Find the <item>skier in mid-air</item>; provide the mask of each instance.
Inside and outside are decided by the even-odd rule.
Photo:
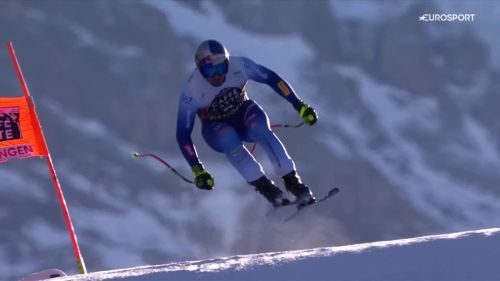
[[[195,55],[196,68],[182,89],[179,104],[176,136],[181,151],[191,167],[194,174],[196,187],[210,191],[214,186],[214,179],[200,161],[191,139],[196,113],[202,123],[202,135],[209,146],[216,151],[225,154],[229,161],[244,178],[251,185],[275,207],[291,204],[284,194],[271,180],[266,177],[261,166],[244,146],[242,141],[258,143],[262,147],[272,163],[276,173],[282,177],[286,190],[295,196],[299,208],[314,203],[316,199],[309,188],[301,181],[294,163],[281,142],[271,130],[268,117],[261,107],[247,96],[246,87],[248,80],[266,84],[291,104],[308,125],[313,125],[317,120],[317,115],[313,108],[302,101],[296,94],[290,85],[275,72],[244,57],[231,56],[222,44],[214,40],[207,40],[200,44]]]

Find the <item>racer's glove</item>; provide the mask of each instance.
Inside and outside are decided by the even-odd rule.
[[[197,188],[205,190],[212,190],[214,186],[214,180],[210,174],[201,164],[197,164],[197,165],[192,166],[192,169],[195,179],[194,181]]]
[[[309,105],[302,102],[297,106],[295,107],[299,113],[299,115],[303,118],[304,122],[308,125],[312,125],[316,123],[318,119],[318,117],[316,111]]]

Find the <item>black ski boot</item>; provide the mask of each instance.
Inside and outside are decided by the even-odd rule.
[[[262,177],[250,183],[251,185],[255,187],[255,190],[263,195],[275,208],[281,206],[287,205],[291,202],[287,199],[282,191],[270,180],[266,176],[262,176]]]
[[[282,177],[287,191],[293,194],[296,198],[298,208],[301,208],[307,205],[315,203],[316,199],[312,193],[308,186],[305,185],[297,174],[295,170]]]

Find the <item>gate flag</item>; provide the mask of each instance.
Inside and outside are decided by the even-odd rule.
[[[5,98],[0,97],[0,163],[13,159],[22,159],[37,156],[45,158],[46,162],[63,215],[73,248],[78,269],[81,274],[87,274],[86,267],[81,253],[76,235],[63,192],[56,174],[55,168],[43,134],[42,128],[37,116],[34,103],[30,94],[18,60],[16,56],[12,42],[9,42],[7,46],[24,95],[23,97]]]
[[[47,151],[45,141],[41,132],[39,122],[35,114],[33,114],[33,106],[30,100],[26,97],[4,98],[0,98],[0,163],[13,159],[22,159],[37,156],[47,156]]]

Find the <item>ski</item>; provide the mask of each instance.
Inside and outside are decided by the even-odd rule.
[[[267,212],[266,215],[267,216],[269,216],[276,212],[277,210],[282,208],[285,207],[297,205],[298,203],[297,201],[294,201],[290,202],[290,203],[286,205],[282,205],[275,207],[274,207]]]
[[[314,203],[297,209],[296,213],[294,213],[292,218],[301,210],[308,207],[324,201],[327,199],[328,199],[334,195],[339,192],[339,188],[333,188],[324,196],[319,199]],[[284,208],[282,207],[294,206],[298,204],[298,202],[296,201],[292,201],[290,204],[278,206],[279,207],[275,207],[266,213],[266,216],[269,216],[276,212],[279,209]],[[284,221],[287,221],[291,219],[290,217],[290,219],[286,218],[288,219]]]
[[[324,196],[316,201],[316,202],[299,208],[292,214],[283,221],[286,222],[287,222],[293,219],[294,218],[303,211],[303,210],[322,202],[332,197],[339,192],[339,188],[333,188]]]

